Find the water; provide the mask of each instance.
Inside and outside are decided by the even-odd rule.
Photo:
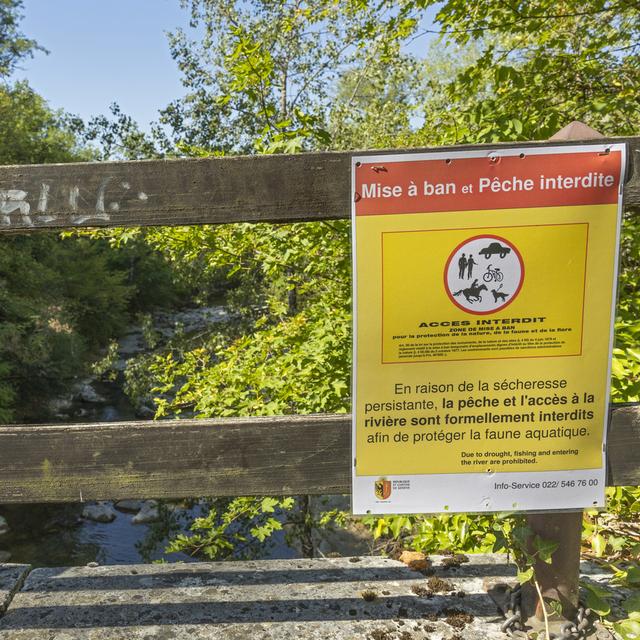
[[[99,523],[81,519],[82,504],[67,505],[36,505],[12,507],[3,511],[11,527],[11,531],[1,538],[0,548],[11,552],[11,562],[32,564],[37,567],[52,566],[69,566],[84,565],[93,561],[103,564],[125,564],[145,562],[135,545],[143,541],[149,531],[146,525],[131,525],[131,514],[120,513],[112,523]],[[171,554],[167,560],[190,560],[181,554]],[[158,551],[153,558],[158,558],[163,555]]]
[[[132,523],[133,514],[116,511],[116,519],[109,523],[98,523],[81,518],[83,504],[33,505],[0,507],[0,513],[9,521],[10,533],[0,537],[0,559],[7,550],[11,555],[11,562],[26,563],[37,567],[50,566],[75,566],[95,562],[102,564],[129,564],[161,559],[169,561],[194,561],[187,554],[163,554],[167,538],[158,540],[153,552],[145,554],[144,547],[158,526]],[[103,422],[139,419],[139,414],[122,389],[123,377],[121,372],[114,383],[97,380],[85,381],[84,398],[64,399],[59,403],[58,422]],[[154,315],[154,330],[165,340],[171,337],[178,326],[186,333],[200,331],[228,317],[225,307],[216,306],[181,310],[172,314],[162,313]],[[312,534],[316,555],[361,555],[371,550],[371,537],[360,527],[354,526],[343,530],[313,529]],[[285,559],[303,557],[301,540],[287,542],[285,530],[275,533],[260,551],[259,557]],[[118,370],[122,371],[128,359],[147,350],[141,328],[134,327],[119,341]],[[175,521],[183,532],[190,520],[205,513],[201,504],[171,504]],[[348,509],[348,501],[343,495],[311,499],[311,508],[315,514],[334,508]]]
[[[109,523],[92,522],[81,518],[82,504],[61,505],[33,505],[4,507],[2,512],[12,526],[10,532],[0,538],[0,551],[8,551],[11,555],[10,561],[29,564],[40,567],[78,566],[97,561],[100,565],[141,563],[162,559],[170,562],[179,561],[196,561],[190,555],[179,553],[165,554],[166,537],[158,543],[151,554],[145,555],[140,548],[151,534],[153,525],[134,525],[131,521],[134,514],[117,511],[116,519]],[[367,554],[371,552],[371,541],[369,536],[362,528],[353,527],[334,531],[313,528],[312,533],[317,556],[339,555],[343,556]],[[304,557],[300,540],[286,541],[286,529],[275,533],[261,548],[256,558],[290,559]],[[179,509],[182,532],[186,530],[185,523],[204,512],[200,506]],[[330,501],[329,507],[345,506],[345,496],[331,496],[326,498]],[[316,498],[314,506],[320,511],[320,499]]]

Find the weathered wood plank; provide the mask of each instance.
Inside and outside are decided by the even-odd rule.
[[[33,425],[0,427],[0,503],[61,502],[97,499],[142,498],[163,498],[206,495],[219,496],[309,493],[314,494],[345,493],[350,492],[350,415],[321,415],[266,418],[87,424],[83,425]],[[640,445],[640,405],[614,407],[609,437],[609,485],[640,485],[640,460],[635,453]]]
[[[350,212],[350,162],[353,155],[386,153],[390,151],[336,152],[289,155],[231,157],[218,158],[11,166],[0,167],[0,232],[69,227],[84,227],[213,224],[228,222],[286,222],[346,218]],[[630,151],[630,178],[625,188],[626,207],[632,210],[640,210],[640,181],[634,168],[640,149],[640,137],[628,138],[608,138],[597,142],[628,142]],[[503,145],[492,144],[391,151],[395,153],[440,152],[444,150],[495,149]],[[518,146],[544,146],[564,144],[560,142],[527,142]]]
[[[348,488],[350,475],[349,460],[350,437],[347,416],[326,416],[304,417],[289,416],[274,418],[169,421],[161,422],[107,423],[59,426],[0,426],[0,503],[21,502],[48,502],[131,497],[224,496],[250,494],[340,493]]]
[[[608,459],[608,486],[640,485],[640,432],[640,407],[638,403],[624,405],[613,405],[609,429],[609,435],[607,443]]]

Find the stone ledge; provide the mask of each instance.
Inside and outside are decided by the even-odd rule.
[[[0,640],[88,640],[185,639],[194,640],[254,638],[288,640],[300,639],[442,640],[465,639],[505,640],[499,629],[502,620],[493,601],[485,592],[486,581],[511,579],[516,573],[503,556],[470,556],[471,562],[447,568],[440,557],[432,557],[434,574],[451,584],[451,592],[426,594],[428,578],[391,559],[375,557],[300,560],[88,567],[32,570],[0,622]],[[471,616],[456,615],[451,609]]]
[[[0,616],[6,611],[14,595],[22,585],[30,569],[30,565],[14,564],[0,564]]]

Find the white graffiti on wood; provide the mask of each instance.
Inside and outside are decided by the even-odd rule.
[[[112,181],[112,177],[106,177],[101,182],[95,197],[82,191],[79,185],[66,186],[56,190],[50,182],[42,182],[39,187],[35,209],[33,213],[29,201],[29,192],[21,189],[12,189],[0,190],[0,226],[35,227],[55,222],[61,216],[69,216],[69,223],[76,225],[90,224],[94,222],[110,222],[112,212],[119,212],[122,206],[120,201],[132,199],[145,204],[149,198],[144,191],[132,191],[130,183],[124,181],[109,189],[114,200],[107,199],[107,189]]]
[[[38,221],[42,223],[50,222],[56,219],[57,216],[47,215],[47,209],[50,189],[50,185],[46,183],[41,183],[37,209],[38,217]]]
[[[69,206],[72,212],[77,212],[78,208],[78,200],[80,191],[78,186],[73,186],[69,191]]]
[[[0,223],[7,225],[11,224],[10,213],[18,212],[21,218],[21,223],[28,226],[32,226],[32,221],[30,215],[30,205],[26,200],[27,192],[15,189],[0,190]]]
[[[83,224],[92,220],[100,220],[109,221],[110,217],[108,213],[105,212],[105,190],[112,178],[108,177],[103,179],[99,188],[95,206],[95,213],[90,213],[78,215],[71,218],[71,222],[74,224]]]

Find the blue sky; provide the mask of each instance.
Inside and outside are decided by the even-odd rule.
[[[24,0],[23,32],[50,51],[49,55],[37,52],[34,59],[24,61],[14,77],[28,79],[32,87],[46,99],[53,108],[61,108],[86,118],[107,111],[110,104],[115,101],[145,128],[156,116],[157,110],[183,93],[177,68],[170,55],[165,32],[179,26],[188,27],[188,12],[180,8],[178,0]]]

